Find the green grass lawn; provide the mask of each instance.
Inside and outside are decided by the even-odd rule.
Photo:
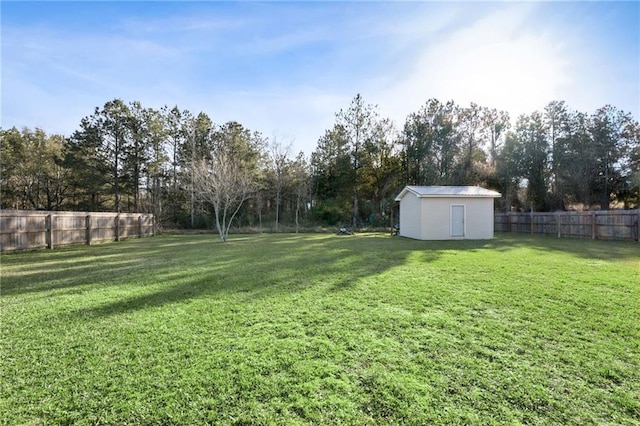
[[[374,234],[352,235],[238,235],[222,245],[214,235],[182,236],[176,235],[1,256],[1,343],[0,414],[3,424],[418,424],[638,424],[640,420],[640,245],[629,243],[503,235],[491,241],[425,242]]]

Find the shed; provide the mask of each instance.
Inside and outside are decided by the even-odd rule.
[[[423,240],[480,239],[492,239],[494,232],[494,198],[502,197],[500,193],[476,186],[406,186],[395,199],[399,204],[399,235],[406,237]]]

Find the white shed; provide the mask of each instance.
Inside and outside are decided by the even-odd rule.
[[[475,186],[406,186],[395,199],[399,204],[399,235],[406,237],[423,240],[478,239],[492,239],[494,232],[494,198],[502,197],[500,193]]]

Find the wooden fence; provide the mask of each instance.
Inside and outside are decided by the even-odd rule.
[[[64,212],[43,211],[0,210],[0,252],[6,252],[46,248],[52,249],[57,246],[79,243],[89,244],[107,241],[118,241],[125,238],[150,236],[155,235],[155,227],[153,214],[127,213]]]
[[[528,233],[532,235],[551,235],[559,237],[570,237],[615,240],[639,241],[640,229],[640,209],[636,210],[625,210],[570,212],[519,212],[495,213],[494,231],[501,232]]]

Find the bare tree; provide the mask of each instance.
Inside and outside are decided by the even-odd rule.
[[[198,199],[213,206],[216,223],[221,242],[225,242],[228,237],[229,230],[233,220],[245,201],[251,197],[254,189],[254,185],[249,172],[241,163],[234,160],[223,153],[219,153],[216,157],[210,160],[200,160],[195,163],[192,168],[194,191]]]
[[[295,217],[296,233],[299,233],[299,220],[300,210],[307,197],[309,189],[309,166],[303,152],[300,152],[291,166],[291,176],[292,184],[295,195]]]
[[[268,144],[268,158],[273,176],[273,181],[275,192],[275,206],[276,210],[275,215],[275,230],[276,234],[278,231],[280,216],[280,206],[282,202],[282,197],[283,187],[285,186],[287,177],[287,169],[289,165],[289,156],[292,149],[292,141],[290,141],[283,143],[275,133]]]

